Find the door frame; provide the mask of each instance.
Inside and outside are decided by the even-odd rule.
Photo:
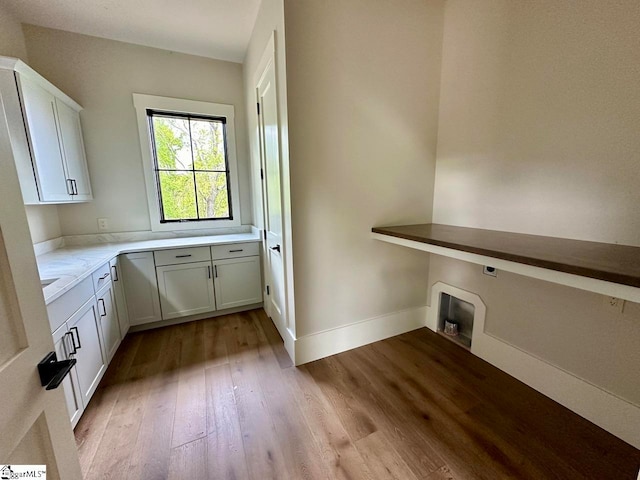
[[[251,89],[252,93],[252,100],[249,110],[253,112],[255,127],[251,129],[252,157],[252,171],[256,179],[254,185],[259,185],[261,194],[259,198],[260,204],[256,211],[260,212],[262,222],[261,226],[262,244],[262,264],[266,284],[270,284],[270,272],[267,260],[266,243],[264,239],[264,227],[266,223],[266,194],[265,183],[260,175],[265,171],[265,159],[262,150],[263,143],[261,139],[260,120],[257,108],[259,102],[258,87],[268,65],[273,64],[276,87],[276,100],[278,107],[278,141],[280,161],[280,177],[282,210],[282,248],[284,283],[284,324],[282,329],[277,325],[280,334],[284,341],[285,347],[291,359],[295,362],[295,349],[296,332],[293,263],[292,224],[290,182],[287,115],[286,106],[286,79],[279,75],[279,59],[277,54],[276,39],[278,33],[275,29],[270,35],[252,77]],[[270,317],[268,302],[265,302],[265,309]]]

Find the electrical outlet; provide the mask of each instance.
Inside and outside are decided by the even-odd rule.
[[[609,309],[614,310],[621,314],[623,313],[625,300],[616,297],[612,297],[608,296],[604,298],[605,306]]]
[[[99,218],[97,219],[98,225],[98,229],[101,231],[107,231],[109,227],[108,226],[108,219],[106,218]]]
[[[484,266],[483,269],[483,273],[490,276],[497,277],[497,269],[494,267],[488,266]]]

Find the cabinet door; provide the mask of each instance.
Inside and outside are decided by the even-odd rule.
[[[84,410],[77,375],[76,367],[75,366],[62,382],[62,386],[69,415],[72,427],[75,427],[81,416]],[[54,347],[58,360],[68,359],[73,351],[71,343],[70,334],[65,323],[53,333]]]
[[[72,186],[74,193],[72,200],[79,201],[87,201],[93,198],[90,184],[80,121],[79,113],[60,100],[56,98],[55,102],[58,119],[59,130],[64,158],[67,178],[73,182]]]
[[[215,311],[215,298],[212,277],[212,265],[209,261],[186,264],[174,265],[157,267],[158,287],[162,309],[163,319],[168,319]]]
[[[107,365],[109,364],[121,342],[121,335],[116,310],[112,284],[109,282],[96,294],[98,310],[104,349],[104,357]]]
[[[111,275],[113,282],[113,286],[116,309],[116,311],[120,327],[121,339],[123,339],[129,329],[130,324],[124,289],[123,282],[120,276],[121,274],[121,266],[118,256],[110,261]]]
[[[261,276],[259,256],[254,256],[225,260],[218,260],[214,262],[214,273],[216,304],[218,310],[263,302],[261,282]]]
[[[63,162],[63,156],[60,143],[56,119],[55,102],[54,96],[30,80],[18,75],[21,89],[21,96],[34,169],[37,181],[39,195],[42,202],[53,202],[68,201],[72,199],[69,188]]]
[[[77,352],[74,356],[77,360],[76,367],[83,404],[86,407],[106,369],[106,363],[103,354],[103,348],[101,340],[100,324],[95,298],[93,298],[83,306],[67,322],[68,330],[73,334]]]
[[[162,319],[157,284],[153,252],[143,252],[120,255],[121,277],[123,282],[130,324],[137,325],[158,321]]]

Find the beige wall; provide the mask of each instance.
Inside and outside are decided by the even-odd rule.
[[[251,223],[252,219],[242,75],[241,65],[55,30],[27,25],[24,28],[30,65],[84,107],[81,114],[90,175],[95,201],[84,204],[62,206],[58,208],[63,235],[97,233],[97,218],[104,217],[109,219],[110,232],[148,230],[150,226],[135,112],[132,101],[132,92],[231,104],[235,106],[236,132],[242,223]]]
[[[8,11],[4,5],[0,4],[0,55],[20,58],[24,61],[27,61],[27,53],[25,41],[20,22],[16,19],[12,13]]]
[[[297,335],[303,335],[426,304],[428,256],[370,240],[371,226],[430,221],[436,145],[443,5],[440,1],[369,2],[365,0],[285,1],[287,69]]]
[[[638,379],[640,362],[640,305],[627,302],[623,315],[604,305],[604,296],[518,275],[500,270],[496,279],[482,274],[482,266],[439,256],[431,255],[429,278],[431,284],[440,281],[479,295],[487,307],[485,329],[487,333],[634,404],[640,406],[640,383]]]
[[[635,245],[640,245],[640,198],[638,156],[640,149],[640,71],[638,56],[640,49],[640,3],[636,0],[607,1],[589,0],[579,2],[544,0],[532,2],[506,0],[446,1],[437,166],[433,222]]]
[[[488,0],[447,0],[445,12],[441,97],[433,222],[474,227],[640,245],[639,185],[640,119],[640,69],[637,62],[640,49],[640,3],[634,0],[615,2],[588,1],[580,2]],[[602,296],[500,271],[496,279],[481,275],[482,267],[432,255],[428,283],[441,281],[480,295],[487,305],[486,332],[640,406],[640,348],[640,305],[628,303],[623,316],[604,308]]]
[[[0,4],[0,55],[6,56],[17,57],[28,63],[27,50],[25,40],[20,22]],[[58,215],[58,210],[56,206],[31,206],[26,208],[27,217],[33,242],[36,243],[61,236],[61,232]]]

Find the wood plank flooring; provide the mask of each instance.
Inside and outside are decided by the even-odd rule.
[[[86,479],[343,479],[452,480],[475,479],[595,479],[636,480],[640,461],[640,452],[429,330],[422,329],[295,368],[289,360],[279,335],[262,309],[128,335],[124,341],[75,431],[82,468]]]

